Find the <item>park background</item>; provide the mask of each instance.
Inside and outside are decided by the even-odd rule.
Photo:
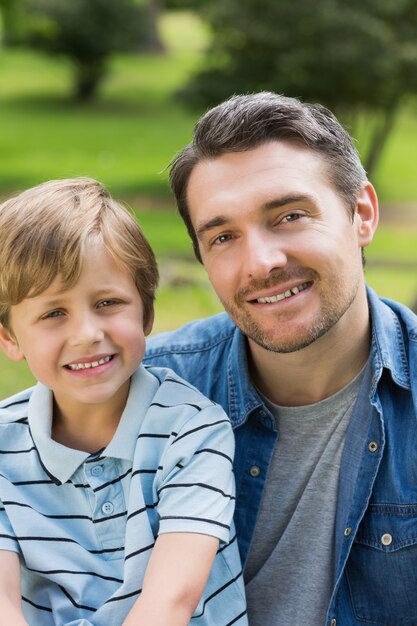
[[[99,179],[115,197],[132,208],[156,253],[162,275],[156,303],[155,332],[173,329],[189,320],[222,310],[201,266],[193,257],[191,245],[169,191],[166,167],[177,152],[191,139],[193,126],[205,108],[233,94],[269,89],[330,105],[352,132],[380,198],[381,220],[374,242],[367,251],[366,275],[368,283],[384,296],[393,298],[413,307],[417,306],[417,4],[412,0],[369,0],[365,9],[359,1],[317,0],[197,0],[107,0],[0,0],[0,200],[48,179],[88,175]],[[34,383],[25,363],[11,363],[0,354],[0,399]]]

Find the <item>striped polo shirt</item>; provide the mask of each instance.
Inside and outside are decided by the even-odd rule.
[[[247,621],[239,556],[232,521],[235,500],[232,467],[234,444],[229,420],[221,409],[168,369],[141,366],[132,377],[128,400],[115,435],[106,448],[93,454],[68,448],[51,439],[52,393],[40,383],[0,403],[0,549],[17,552],[22,560],[22,593],[25,618],[32,625],[79,624],[83,626],[120,626],[140,592],[145,571],[157,534],[169,532],[188,532],[212,535],[221,541],[206,588],[190,623],[196,626],[246,625]]]

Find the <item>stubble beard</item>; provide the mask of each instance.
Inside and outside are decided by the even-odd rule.
[[[339,321],[351,306],[356,298],[359,288],[359,283],[351,286],[349,294],[345,293],[341,287],[329,296],[322,296],[320,311],[309,325],[299,326],[297,331],[293,331],[289,336],[273,337],[275,333],[263,328],[260,322],[256,320],[248,310],[247,302],[243,301],[242,294],[238,294],[232,302],[222,300],[223,306],[236,325],[245,335],[262,348],[272,352],[286,354],[299,351],[309,346],[330,331]],[[285,326],[286,321],[277,317],[277,325]],[[290,318],[288,324],[292,324]]]

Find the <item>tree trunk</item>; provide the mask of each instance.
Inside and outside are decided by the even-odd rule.
[[[164,54],[166,51],[165,47],[160,37],[158,27],[158,22],[162,9],[162,4],[161,0],[149,0],[148,5],[149,28],[148,41],[148,48],[150,52],[157,54]]]
[[[89,61],[77,61],[75,68],[75,99],[79,102],[86,102],[93,99],[97,92],[98,86],[105,74],[105,65],[104,60],[100,59],[101,60]]]
[[[370,179],[375,171],[380,159],[388,137],[392,130],[399,110],[399,99],[390,106],[390,107],[383,111],[381,120],[376,125],[375,130],[371,139],[365,163],[365,168]]]

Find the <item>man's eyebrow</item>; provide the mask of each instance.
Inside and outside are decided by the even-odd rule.
[[[305,194],[292,194],[283,197],[275,198],[266,202],[261,208],[266,211],[286,206],[293,203],[306,202],[314,203],[314,199],[310,196]],[[201,237],[207,232],[215,228],[226,225],[229,221],[228,216],[219,215],[205,222],[202,222],[196,229],[196,233],[197,237]]]
[[[198,238],[208,231],[220,226],[224,226],[229,220],[224,216],[217,216],[201,224],[197,227],[196,232]]]
[[[287,205],[296,203],[305,202],[314,203],[314,198],[307,194],[293,194],[278,198],[271,199],[263,205],[264,210],[269,210],[282,207]]]

